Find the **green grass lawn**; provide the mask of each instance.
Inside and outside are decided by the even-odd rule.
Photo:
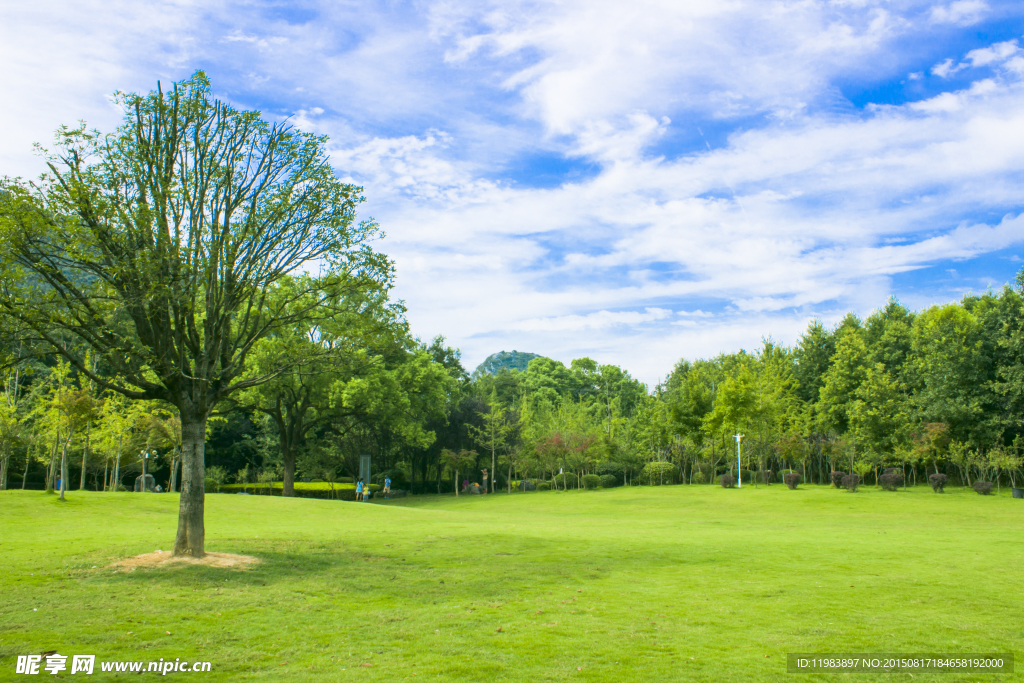
[[[892,493],[866,488],[854,494],[822,487],[726,490],[710,486],[676,486],[487,496],[423,496],[375,504],[260,496],[208,495],[207,550],[257,555],[263,563],[246,571],[190,566],[115,572],[109,565],[118,559],[172,546],[178,498],[169,494],[69,493],[66,504],[42,492],[0,491],[0,680],[31,679],[14,675],[16,655],[52,651],[128,660],[188,659],[212,661],[213,674],[176,674],[201,680],[367,680],[546,681],[1017,680],[1022,674],[786,674],[786,652],[1022,652],[1024,639],[1024,501],[956,489],[938,496],[925,487]]]

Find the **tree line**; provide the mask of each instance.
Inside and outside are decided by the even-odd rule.
[[[618,484],[708,482],[734,466],[769,481],[769,471],[800,469],[805,479],[823,482],[840,466],[866,474],[897,463],[912,476],[926,468],[952,468],[961,479],[1017,480],[1022,382],[1019,276],[1016,286],[912,314],[894,300],[862,322],[851,314],[832,330],[814,321],[793,349],[767,341],[756,351],[678,363],[665,383],[650,390],[621,368],[581,357],[566,365],[546,357],[533,358],[526,368],[471,378],[443,336],[426,343],[411,335],[403,304],[391,299],[394,265],[378,247],[384,234],[372,220],[356,220],[363,189],[341,182],[328,162],[326,140],[233,108],[211,96],[209,80],[201,74],[147,94],[117,93],[123,124],[107,135],[81,125],[59,129],[51,148],[39,148],[49,170],[35,181],[5,177],[0,184],[0,307],[4,385],[0,413],[0,487],[31,479],[63,494],[72,487],[118,490],[145,468],[181,496],[175,554],[204,554],[204,501],[208,480],[281,480],[283,495],[294,495],[296,477],[331,481],[357,475],[359,455],[373,454],[376,472],[416,492],[461,490],[461,475],[477,482],[486,467],[492,491],[527,478],[535,485],[569,488],[600,477]],[[735,434],[744,434],[742,463],[732,457]]]

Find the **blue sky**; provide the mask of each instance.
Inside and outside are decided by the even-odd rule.
[[[80,120],[110,130],[119,118],[108,97],[115,90],[145,90],[205,69],[219,97],[329,137],[332,160],[341,176],[365,186],[364,216],[377,218],[389,235],[381,245],[398,263],[397,295],[406,301],[414,331],[425,339],[441,333],[462,350],[469,369],[498,349],[534,351],[567,361],[582,355],[621,365],[650,384],[667,375],[675,361],[757,346],[763,335],[792,344],[813,316],[832,324],[849,310],[865,316],[892,295],[916,309],[1007,283],[1024,263],[1024,5],[992,0],[788,0],[513,2],[120,2],[22,3],[6,8],[0,31],[5,134],[0,141],[0,173],[31,176],[42,170],[31,143],[48,140],[55,126]]]

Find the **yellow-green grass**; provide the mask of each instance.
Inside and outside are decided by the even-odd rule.
[[[100,660],[208,659],[213,673],[169,675],[217,680],[690,681],[874,680],[1017,680],[1021,674],[786,674],[787,652],[1023,652],[1024,501],[955,489],[939,496],[924,487],[892,493],[868,488],[854,494],[822,487],[725,490],[707,485],[469,496],[415,497],[376,504],[260,496],[214,495],[207,496],[207,550],[256,555],[263,563],[246,571],[190,566],[115,572],[109,565],[122,558],[171,547],[178,499],[171,494],[69,493],[67,503],[40,492],[0,491],[0,680],[14,679],[16,655],[58,650],[61,654],[96,654]]]

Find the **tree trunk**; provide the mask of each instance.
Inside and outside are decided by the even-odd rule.
[[[83,451],[81,471],[80,486],[79,490],[85,490],[87,467],[87,460],[90,442],[90,437],[91,429],[87,429],[87,431]]]
[[[56,481],[57,467],[57,455],[60,445],[59,438],[54,443],[49,464],[47,468],[46,479],[46,490],[52,492],[54,489]]]
[[[60,500],[66,500],[65,495],[67,488],[68,471],[67,466],[67,456],[73,433],[74,432],[70,432],[61,450],[60,471]]]
[[[22,478],[21,489],[25,490],[28,469],[31,461],[31,457],[28,449],[26,449],[26,460]]]
[[[492,441],[492,466],[490,470],[491,477],[490,486],[490,492],[493,493],[494,492],[496,477],[496,457],[495,448]]]
[[[116,492],[120,485],[120,464],[122,453],[122,441],[120,436],[119,438],[117,456],[113,474],[114,480],[111,489],[112,491]]]
[[[511,488],[512,468],[511,461],[510,459],[509,466],[509,472],[507,480],[508,490],[509,495],[511,492]]]
[[[456,498],[457,497],[459,496],[458,477],[458,469],[456,469],[455,472],[454,486]]]
[[[294,497],[295,459],[295,454],[284,433],[282,432],[280,438],[280,443],[283,459],[283,479],[282,496],[289,497]]]
[[[7,490],[8,471],[11,455],[9,452],[0,463],[0,490]]]
[[[108,488],[109,460],[105,458],[104,463],[103,486],[102,490],[107,492]]]
[[[189,555],[198,559],[205,555],[205,536],[204,517],[205,495],[205,465],[204,461],[205,445],[206,418],[189,415],[186,411],[180,410],[182,434],[182,477],[178,525],[174,548],[174,556],[182,556]]]

